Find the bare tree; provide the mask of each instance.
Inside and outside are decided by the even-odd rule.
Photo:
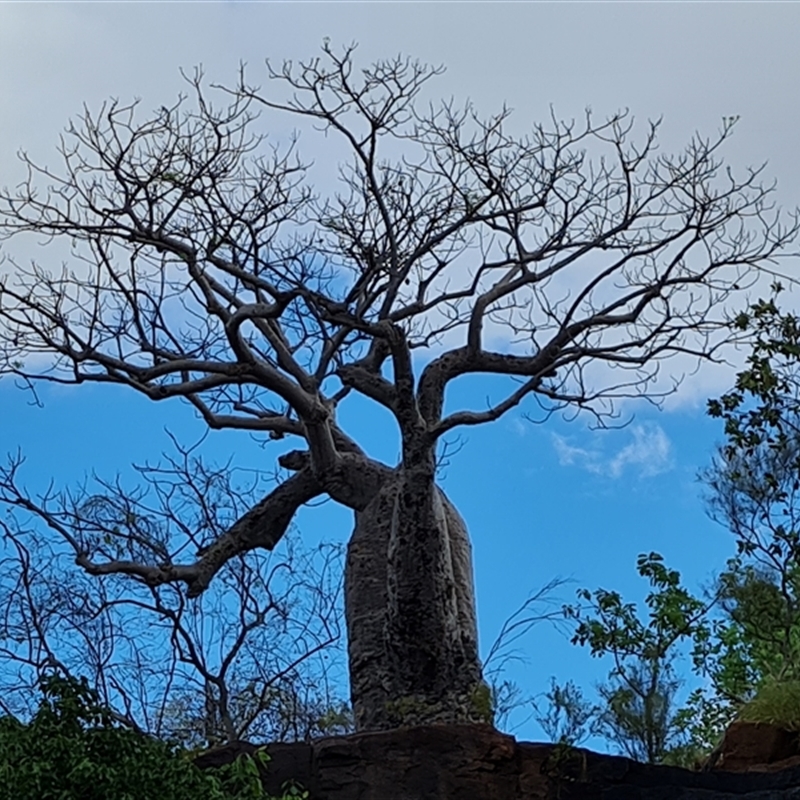
[[[0,501],[14,512],[0,521],[7,554],[0,562],[4,579],[0,586],[0,662],[4,667],[0,709],[7,714],[31,718],[37,682],[53,669],[75,679],[85,675],[117,721],[144,735],[175,741],[190,749],[253,737],[263,741],[307,741],[317,736],[348,733],[353,730],[352,710],[339,694],[330,673],[338,661],[339,625],[339,547],[326,544],[311,553],[299,551],[294,532],[284,537],[286,555],[280,560],[249,551],[228,562],[219,575],[219,591],[203,593],[199,605],[188,605],[176,586],[153,586],[117,575],[90,577],[82,570],[76,575],[67,563],[93,540],[105,558],[127,549],[141,559],[178,554],[198,532],[213,539],[252,501],[264,476],[255,472],[242,484],[238,468],[208,468],[195,452],[200,443],[185,449],[171,437],[179,458],[166,456],[166,466],[134,466],[146,483],[133,491],[95,477],[96,491],[48,493],[34,502],[17,478],[24,461],[19,455],[0,471]],[[544,620],[564,628],[562,608],[549,594],[567,581],[555,578],[527,598],[502,627],[484,662],[497,724],[502,728],[512,710],[526,703],[516,685],[500,678],[507,662],[521,658],[510,646]],[[66,553],[48,541],[47,530],[69,546]],[[535,604],[545,604],[544,613],[533,614]]]
[[[38,166],[22,154],[29,176],[17,189],[0,194],[0,224],[6,236],[29,232],[74,242],[74,266],[58,275],[8,259],[13,272],[0,291],[0,372],[17,376],[34,391],[38,381],[120,383],[156,400],[180,397],[192,404],[209,426],[298,438],[303,448],[282,454],[278,463],[292,474],[226,530],[183,560],[102,557],[94,547],[80,550],[77,561],[90,575],[128,574],[152,586],[183,582],[189,599],[200,596],[227,561],[256,548],[274,549],[299,506],[323,494],[355,511],[345,570],[345,604],[352,699],[357,729],[386,729],[402,723],[486,719],[475,699],[485,692],[478,653],[470,545],[463,520],[436,484],[437,444],[451,430],[493,421],[532,396],[546,409],[587,409],[603,424],[617,397],[657,397],[653,383],[662,360],[677,354],[713,360],[727,338],[724,300],[771,269],[797,232],[797,220],[782,225],[757,169],[739,179],[722,169],[717,153],[734,125],[728,118],[714,140],[695,138],[679,156],[656,154],[656,123],[637,145],[631,139],[632,122],[624,112],[603,122],[538,124],[522,139],[507,132],[507,110],[487,119],[450,102],[424,111],[417,97],[436,70],[397,57],[358,72],[349,47],[340,56],[325,43],[321,58],[267,72],[287,99],[266,94],[241,78],[220,109],[210,104],[199,71],[190,80],[196,103],[189,109],[184,99],[137,123],[135,106],[113,102],[69,127],[62,142],[63,172]],[[257,156],[262,139],[250,131],[258,109],[288,116],[345,145],[338,194],[314,194],[294,143]],[[403,441],[398,464],[373,460],[337,423],[337,406],[355,391],[391,411]],[[485,409],[444,411],[445,390],[457,377],[475,373],[504,375],[517,384]]]
[[[96,478],[99,491],[51,492],[34,501],[18,483],[19,456],[0,470],[0,500],[14,510],[0,524],[6,547],[0,591],[0,651],[5,677],[0,705],[6,714],[29,714],[37,681],[53,668],[70,677],[86,676],[121,723],[141,732],[194,748],[256,735],[268,741],[307,740],[315,736],[351,730],[349,710],[338,695],[330,666],[336,667],[340,628],[340,573],[343,554],[336,545],[326,544],[311,552],[299,549],[295,532],[286,537],[285,555],[245,553],[230,559],[218,575],[219,587],[190,604],[175,585],[150,585],[115,574],[92,578],[68,564],[87,547],[108,560],[125,554],[143,561],[174,558],[198,536],[214,539],[248,508],[264,485],[263,476],[230,467],[208,468],[193,450],[176,445],[179,457],[167,457],[166,465],[136,467],[146,484],[133,491]],[[62,541],[55,548],[40,527],[30,522],[42,523]]]
[[[562,604],[552,595],[553,591],[569,582],[573,579],[554,578],[537,590],[531,593],[518,609],[505,620],[494,642],[490,648],[483,666],[483,674],[491,689],[494,723],[498,729],[504,729],[511,712],[518,707],[532,704],[535,708],[535,700],[531,697],[522,697],[520,688],[510,680],[500,680],[507,664],[512,661],[526,661],[518,648],[511,649],[511,645],[525,636],[540,622],[550,622],[562,633],[567,635],[571,634],[571,627],[566,621]],[[532,609],[535,604],[541,604],[546,608],[542,613],[533,614]],[[531,715],[519,724],[524,724]]]

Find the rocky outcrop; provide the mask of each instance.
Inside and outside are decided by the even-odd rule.
[[[262,783],[268,795],[281,795],[285,784],[289,781],[295,781],[308,789],[316,781],[312,771],[312,744],[301,742],[293,743],[273,743],[266,746],[270,759],[264,768],[257,762]],[[246,741],[234,741],[204,752],[192,759],[194,764],[202,769],[215,768],[230,764],[241,755],[253,756],[260,746]]]
[[[645,765],[626,758],[599,754],[585,749],[564,749],[551,744],[520,742],[485,725],[445,725],[408,728],[320,739],[310,743],[274,744],[265,746],[272,759],[261,774],[266,792],[279,795],[285,781],[295,779],[310,791],[310,800],[552,800],[733,800],[798,800],[800,796],[800,767],[735,772],[727,769],[712,769],[697,772],[674,767]],[[198,756],[194,762],[202,768],[231,762],[239,753],[256,751],[256,744],[236,742]]]
[[[723,770],[731,772],[773,772],[800,765],[800,734],[770,724],[735,721],[728,727],[721,743],[711,755],[703,769]]]

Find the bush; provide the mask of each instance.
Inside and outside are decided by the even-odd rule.
[[[738,716],[740,720],[750,722],[759,722],[777,725],[789,731],[800,731],[800,681],[775,681],[769,682],[762,686],[754,697],[740,709]]]
[[[200,770],[184,757],[175,743],[165,742],[114,725],[109,710],[98,705],[98,697],[83,678],[79,681],[50,676],[41,681],[44,700],[30,723],[26,726],[11,716],[0,717],[0,800],[244,800],[248,798],[276,799],[266,797],[255,762],[249,757],[240,757],[234,764],[211,770]],[[292,790],[285,798],[307,798],[309,793]],[[270,759],[266,752],[256,753],[262,762]]]

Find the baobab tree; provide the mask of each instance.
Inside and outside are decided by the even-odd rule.
[[[193,561],[171,551],[149,563],[103,556],[86,541],[74,540],[77,563],[92,576],[122,573],[150,585],[184,583],[189,599],[201,595],[227,560],[253,549],[275,547],[299,507],[322,495],[353,509],[355,519],[345,564],[345,611],[352,700],[357,730],[378,730],[411,723],[476,721],[491,718],[478,650],[470,545],[464,521],[436,482],[438,448],[446,433],[493,421],[533,397],[548,410],[586,409],[602,423],[620,397],[661,396],[654,380],[662,361],[674,355],[714,360],[731,336],[724,308],[726,299],[772,269],[797,231],[797,220],[782,223],[757,169],[738,179],[722,168],[718,153],[735,121],[726,118],[715,139],[696,138],[676,157],[656,153],[657,124],[650,124],[637,145],[628,113],[571,124],[553,119],[521,138],[509,132],[508,110],[488,118],[451,102],[423,108],[419,93],[440,70],[397,57],[358,71],[351,47],[337,53],[326,43],[320,58],[267,71],[276,95],[248,84],[243,70],[234,88],[212,87],[225,101],[212,106],[199,71],[187,79],[192,95],[137,122],[138,104],[110,103],[70,124],[60,144],[61,172],[37,165],[23,153],[28,178],[0,196],[0,224],[6,238],[29,232],[71,242],[73,263],[59,274],[9,258],[0,295],[0,372],[18,377],[35,393],[38,382],[124,384],[156,401],[183,397],[212,429],[233,428],[302,442],[277,460],[288,477],[222,534],[198,543]],[[402,451],[394,466],[373,460],[336,422],[339,405],[358,393],[388,409],[398,426]],[[267,151],[253,127],[261,111],[307,123],[340,164],[337,187],[310,188],[311,166],[301,160],[296,139]],[[506,397],[484,408],[444,411],[445,390],[456,378],[480,372],[515,379]]]

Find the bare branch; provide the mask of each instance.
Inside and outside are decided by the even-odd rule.
[[[629,113],[564,122],[553,116],[520,137],[507,132],[508,109],[482,118],[470,104],[419,105],[420,91],[439,71],[399,57],[356,70],[352,47],[336,52],[326,44],[319,59],[267,69],[273,92],[249,85],[243,75],[215,107],[199,71],[187,79],[191,96],[146,117],[135,104],[110,103],[70,124],[60,142],[60,169],[39,166],[21,153],[26,175],[14,190],[0,190],[0,237],[33,234],[70,245],[68,264],[60,273],[8,258],[13,273],[0,278],[0,374],[13,375],[34,393],[37,382],[124,384],[152,399],[185,398],[211,428],[233,428],[302,439],[303,467],[203,551],[193,565],[112,557],[101,563],[75,545],[76,559],[93,574],[125,573],[147,583],[184,582],[195,597],[229,559],[254,548],[275,546],[298,506],[322,493],[359,511],[391,469],[368,458],[336,421],[340,405],[357,392],[390,410],[400,430],[403,463],[433,463],[437,439],[455,427],[493,421],[531,399],[545,409],[587,410],[601,422],[614,417],[616,398],[638,396],[657,402],[674,387],[652,386],[665,361],[676,356],[715,361],[737,336],[728,325],[726,302],[778,266],[800,229],[797,215],[785,219],[773,207],[773,186],[763,184],[761,167],[736,176],[719,159],[734,124],[728,119],[710,139],[696,136],[675,156],[657,150],[658,122],[648,124],[637,138]],[[255,128],[258,111],[308,124],[308,133],[336,136],[346,149],[336,190],[323,195],[314,190],[295,138],[270,149]],[[482,409],[443,410],[446,387],[459,376],[481,373],[508,375],[518,384]],[[52,515],[47,523],[68,542],[69,528]],[[10,490],[9,501],[23,507],[22,496]]]
[[[180,740],[187,748],[246,737],[247,733],[267,736],[268,740],[303,739],[326,732],[326,713],[336,710],[340,728],[347,729],[347,709],[331,692],[325,659],[318,660],[323,672],[312,675],[308,668],[339,642],[339,574],[330,574],[342,552],[328,546],[316,553],[301,553],[290,538],[284,556],[264,559],[253,552],[230,559],[219,574],[219,593],[210,592],[190,605],[174,586],[148,586],[107,576],[98,581],[64,563],[65,552],[35,528],[24,527],[20,507],[0,523],[13,556],[3,559],[5,579],[0,584],[0,622],[3,632],[4,710],[31,714],[16,701],[32,697],[38,678],[52,669],[70,677],[86,676],[117,721],[141,733]],[[229,466],[213,471],[189,457],[192,450],[180,450],[180,460],[169,459],[169,466],[140,468],[151,489],[146,494],[103,483],[104,495],[82,494],[60,506],[61,519],[69,518],[73,506],[85,509],[82,529],[74,522],[74,537],[113,549],[132,548],[133,552],[160,551],[159,520],[191,540],[194,526],[201,520],[210,533],[227,528],[230,513],[247,504],[256,484],[246,491],[233,483]],[[257,695],[247,690],[257,680],[261,686]],[[145,498],[154,494],[158,504],[150,508]],[[10,665],[19,666],[16,683]]]

